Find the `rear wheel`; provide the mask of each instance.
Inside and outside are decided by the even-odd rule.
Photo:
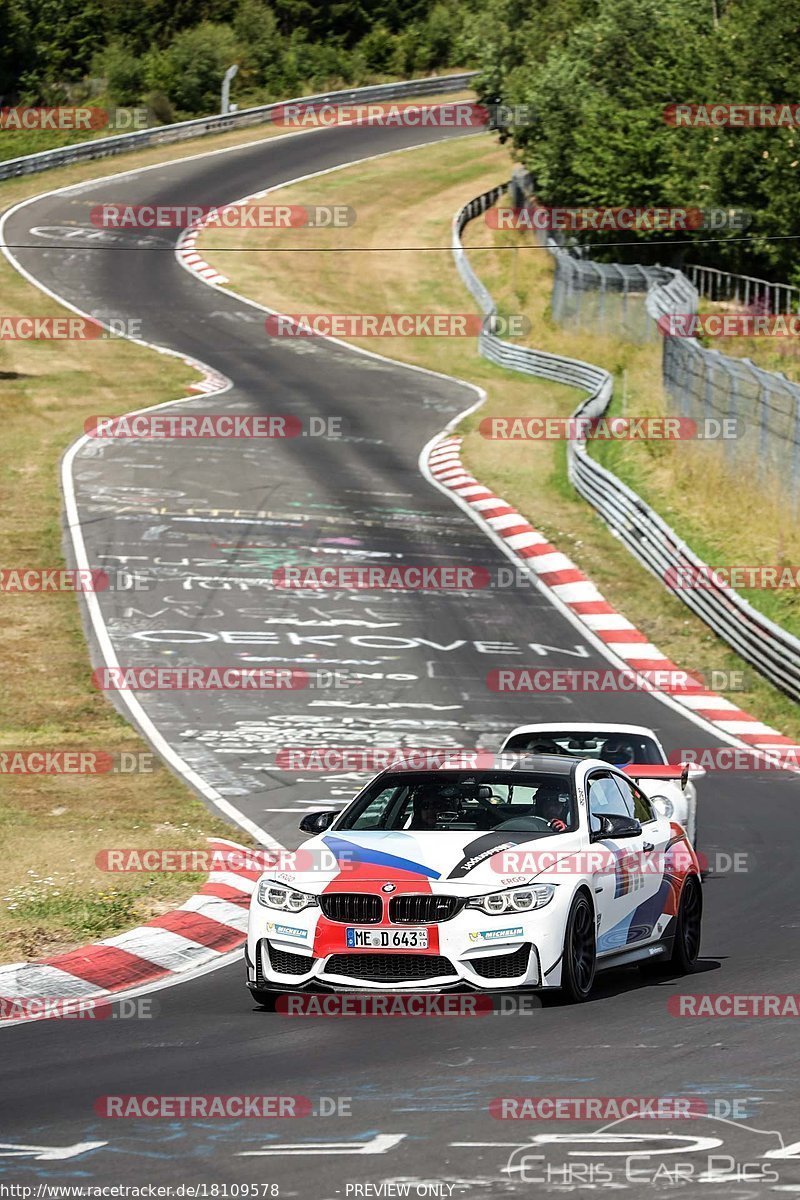
[[[570,1003],[581,1003],[588,999],[593,986],[596,969],[596,942],[594,913],[588,897],[582,891],[574,899],[567,922],[563,956],[561,984],[563,999]]]

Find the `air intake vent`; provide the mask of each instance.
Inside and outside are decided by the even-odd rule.
[[[405,895],[392,898],[389,907],[390,920],[395,923],[416,925],[441,923],[452,918],[464,907],[465,901],[457,897],[429,894]]]
[[[383,909],[381,897],[364,893],[350,893],[332,892],[323,894],[319,898],[320,906],[325,917],[331,920],[344,923],[365,924],[377,924],[381,921]]]
[[[451,962],[445,957],[430,955],[369,953],[365,954],[339,954],[330,957],[325,968],[326,974],[334,974],[367,982],[390,983],[415,982],[433,978],[453,976],[455,972]]]
[[[469,960],[469,966],[477,973],[486,979],[510,978],[522,975],[527,971],[530,951],[530,946],[526,944],[512,953],[501,955],[494,955]]]

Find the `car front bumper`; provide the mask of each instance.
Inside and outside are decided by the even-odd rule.
[[[467,952],[459,959],[442,955],[416,954],[411,951],[384,951],[326,955],[323,959],[288,950],[261,938],[248,971],[248,985],[257,990],[278,990],[316,988],[336,990],[358,988],[401,991],[438,990],[465,986],[473,990],[490,990],[542,986],[542,976],[537,948],[529,942],[520,941],[491,952]]]
[[[312,909],[292,916],[290,926],[254,902],[251,913],[247,952],[247,984],[258,991],[302,989],[346,990],[433,991],[450,989],[493,990],[559,987],[566,913],[560,912],[562,905],[555,900],[539,911],[512,917],[491,917],[474,910],[460,912],[454,919],[428,926],[428,945],[424,950],[348,948],[345,923],[326,922]]]

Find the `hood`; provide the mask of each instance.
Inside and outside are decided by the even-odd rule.
[[[392,882],[401,890],[450,891],[456,886],[476,895],[527,882],[549,868],[555,858],[574,852],[582,845],[579,833],[546,835],[517,832],[348,831],[329,831],[304,843],[300,852],[309,852],[319,869],[289,872],[265,872],[265,876],[316,895],[333,885],[338,890],[359,890],[365,885]],[[516,855],[508,870],[503,860],[504,852]],[[538,859],[544,855],[544,866]]]

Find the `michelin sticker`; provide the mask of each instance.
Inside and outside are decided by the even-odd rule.
[[[302,928],[268,922],[267,925],[268,932],[273,932],[279,935],[302,938],[305,939],[307,936],[307,931]]]
[[[495,940],[501,938],[519,937],[523,935],[523,927],[511,927],[505,929],[474,932],[469,932],[469,937],[471,941],[478,941],[479,939],[490,940]]]

